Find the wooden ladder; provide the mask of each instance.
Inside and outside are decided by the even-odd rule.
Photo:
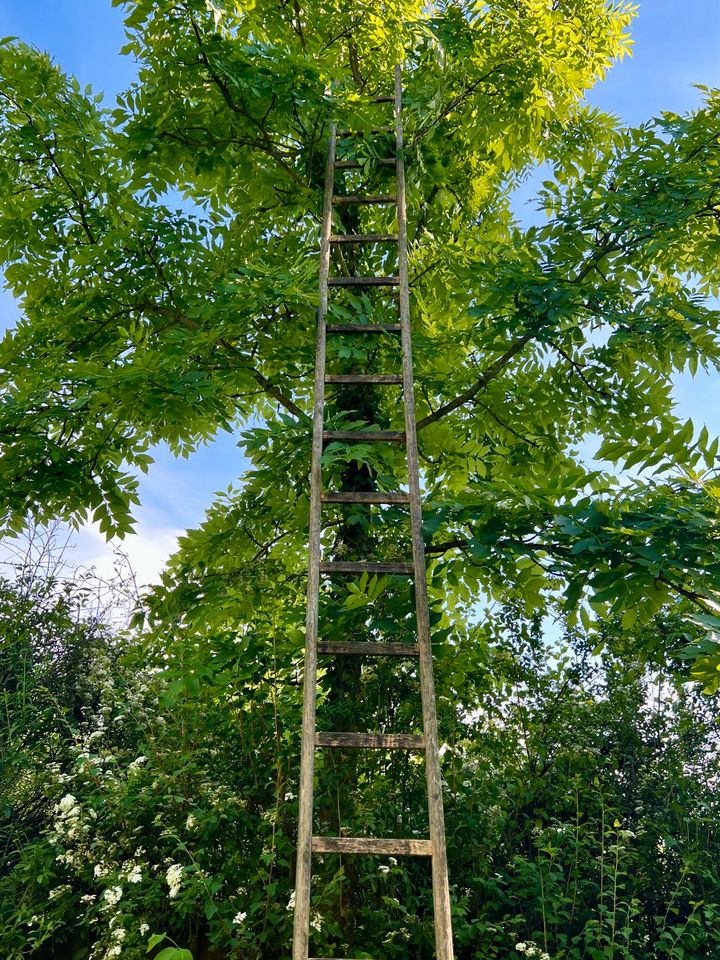
[[[293,960],[321,960],[309,957],[311,862],[314,854],[410,855],[431,857],[436,960],[453,960],[453,949],[441,780],[422,523],[412,365],[403,148],[401,70],[396,68],[394,95],[373,98],[373,102],[394,104],[396,158],[379,162],[396,167],[396,194],[335,196],[335,171],[360,167],[357,161],[336,159],[336,140],[362,134],[351,131],[337,132],[334,124],[330,127],[323,209],[313,424],[310,507],[309,558],[297,859],[295,897]],[[326,747],[417,750],[425,755],[429,828],[429,839],[396,839],[313,836],[313,790],[315,749]],[[424,735],[316,732],[317,660],[319,654],[342,656],[396,656],[418,658]],[[318,642],[320,575],[363,574],[405,575],[414,578],[417,634],[417,643]],[[411,525],[412,563],[323,561],[321,554],[322,508],[324,503],[408,504]],[[406,445],[408,493],[359,492],[323,492],[321,465],[324,444],[335,440],[393,442]],[[328,431],[324,429],[325,385],[329,383],[402,384],[405,431]],[[373,374],[325,375],[327,335],[399,333],[402,347],[402,374]],[[399,324],[327,324],[329,288],[389,286],[398,290]],[[398,244],[398,275],[390,277],[329,277],[331,247],[338,244]],[[342,204],[385,204],[397,207],[397,234],[333,234],[333,208]]]

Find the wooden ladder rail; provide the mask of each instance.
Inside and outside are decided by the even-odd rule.
[[[395,96],[378,98],[378,102],[394,102],[396,145],[396,174],[397,236],[375,235],[346,239],[332,235],[335,170],[348,167],[344,162],[336,163],[336,125],[331,124],[325,180],[320,259],[320,280],[313,416],[306,635],[304,667],[302,735],[293,947],[293,960],[314,960],[308,956],[312,852],[422,855],[431,857],[436,960],[454,960],[437,723],[433,675],[415,414],[407,256],[407,234],[403,145],[401,68],[395,67]],[[332,438],[324,428],[325,383],[342,382],[325,375],[327,333],[380,333],[384,328],[400,333],[402,352],[402,375],[405,433],[384,432],[375,439],[406,442],[409,495],[391,495],[388,501],[379,494],[368,502],[409,502],[413,564],[374,564],[321,562],[322,503],[342,502],[342,494],[323,494],[321,464],[324,441]],[[425,755],[430,840],[312,837],[314,756],[317,747],[351,745],[361,748],[420,749]],[[317,664],[318,652],[339,655],[401,656],[418,657],[424,736],[316,733]],[[398,643],[372,644],[350,643],[318,643],[320,577],[323,572],[351,573],[372,567],[394,567],[393,572],[413,575],[415,588],[417,642],[398,652]],[[394,279],[399,290],[399,325],[366,326],[340,325],[327,328],[328,299],[329,279],[331,242],[376,242],[380,239],[398,241],[398,276]],[[396,383],[398,378],[390,375],[373,382]],[[368,201],[389,202],[389,197],[379,196]]]

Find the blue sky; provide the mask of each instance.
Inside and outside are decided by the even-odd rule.
[[[720,87],[720,0],[648,0],[639,4],[639,14],[632,31],[635,42],[634,54],[615,68],[589,95],[590,102],[632,124],[638,124],[664,109],[681,112],[698,105],[700,96],[693,83]],[[98,91],[104,91],[108,104],[136,75],[135,63],[117,53],[125,41],[121,9],[110,6],[110,0],[0,0],[0,36],[16,36],[50,53],[63,70],[76,75],[82,85],[89,83]],[[142,582],[154,577],[173,548],[177,534],[200,521],[214,491],[225,487],[242,473],[245,460],[231,437],[225,436],[211,446],[203,448],[188,461],[176,461],[163,451],[158,451],[156,464],[142,481],[143,506],[139,514],[138,535],[124,542]],[[678,415],[720,432],[720,378],[701,375],[697,378],[679,377],[677,384]],[[77,537],[76,560],[96,564],[101,571],[110,569],[112,554],[97,532],[88,528]],[[5,293],[0,296],[0,329],[13,323],[18,311]],[[528,186],[517,198],[517,210],[532,218]]]

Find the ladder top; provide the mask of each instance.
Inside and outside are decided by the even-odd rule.
[[[339,244],[343,243],[348,244],[377,243],[387,242],[392,243],[398,242],[398,234],[378,234],[336,234],[329,237],[330,244]]]
[[[379,205],[388,204],[394,204],[398,201],[396,195],[391,194],[385,195],[333,195],[333,203],[339,205],[366,204],[375,204]]]
[[[364,162],[349,160],[336,160],[334,163],[336,169],[358,169],[365,166]],[[372,163],[382,166],[396,166],[398,160],[394,157],[388,158],[371,158]]]

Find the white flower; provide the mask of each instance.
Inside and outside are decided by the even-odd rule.
[[[139,927],[139,935],[142,936],[149,932],[149,925],[146,923],[142,923]]]
[[[390,867],[386,865],[380,865],[378,868],[378,873],[383,874],[388,874],[390,871]]]
[[[295,794],[291,793],[293,792],[287,791],[284,796],[284,800],[287,802],[293,801],[295,798]]]
[[[50,900],[53,900],[61,896],[66,892],[71,890],[71,886],[66,884],[65,885],[61,885],[51,890],[48,895]]]
[[[123,892],[121,886],[115,886],[105,890],[103,893],[103,899],[111,906],[116,905],[122,897]]]
[[[96,879],[99,879],[106,875],[108,871],[107,868],[103,862],[94,865],[93,874]]]
[[[290,895],[286,909],[288,911],[293,911],[295,907],[295,890],[293,890]]]
[[[77,806],[76,798],[71,794],[67,793],[58,803],[56,809],[63,814],[67,814]]]
[[[166,878],[169,888],[169,897],[172,898],[176,897],[179,892],[180,888],[183,871],[182,865],[176,864],[171,864],[166,871]]]
[[[550,955],[546,952],[541,952],[540,955],[539,960],[551,960]]]
[[[112,930],[112,935],[113,939],[121,942],[126,938],[126,933],[125,928],[119,927]]]
[[[185,826],[187,830],[193,830],[197,826],[197,822],[196,818],[193,814],[189,814],[187,818]]]
[[[393,857],[389,857],[389,862],[391,866],[395,867],[398,863],[397,859]]]
[[[130,883],[139,883],[142,879],[142,870],[141,866],[136,864],[132,868],[128,874],[127,873],[127,878]]]
[[[322,929],[323,920],[322,915],[318,912],[314,912],[311,917],[309,924],[312,929],[319,933]]]
[[[527,944],[524,942],[519,942],[515,944],[515,950],[520,953],[525,953],[528,948]]]
[[[233,923],[236,925],[242,925],[246,919],[247,913],[243,911],[239,911],[233,919]]]
[[[116,957],[121,955],[122,951],[122,947],[119,943],[109,947],[105,954],[105,958],[111,958]]]
[[[128,765],[128,772],[134,772],[138,770],[143,764],[147,762],[147,757],[143,756],[139,756],[133,761]]]

